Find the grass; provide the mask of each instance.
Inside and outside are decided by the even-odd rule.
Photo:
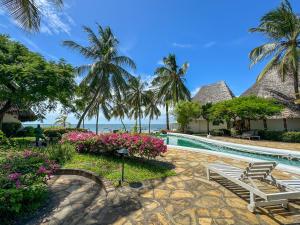
[[[97,155],[81,154],[76,153],[71,160],[64,165],[64,168],[75,168],[88,170],[96,173],[112,181],[116,186],[121,175],[121,167],[122,159],[112,156]],[[148,160],[142,161],[141,159],[127,158],[125,160],[125,178],[126,182],[137,182],[149,179],[161,178],[163,177],[172,176],[176,174],[174,170],[172,170],[172,164],[157,161],[153,160],[147,161]]]

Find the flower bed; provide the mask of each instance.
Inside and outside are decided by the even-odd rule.
[[[23,151],[25,152],[10,155],[5,159],[0,162],[0,224],[8,224],[18,216],[34,210],[41,204],[47,195],[47,189],[46,182],[50,177],[59,167],[54,161],[51,161],[43,154],[27,150]]]
[[[62,139],[62,143],[67,142],[75,144],[77,151],[81,153],[92,153],[113,152],[119,149],[124,148],[128,149],[129,155],[133,156],[134,155],[142,157],[150,158],[154,158],[167,151],[167,147],[161,139],[146,135],[130,134],[126,133],[122,134],[107,134],[97,135],[93,133],[89,132],[81,133],[83,132],[71,132],[64,135]]]

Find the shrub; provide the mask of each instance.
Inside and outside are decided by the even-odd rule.
[[[60,139],[62,136],[62,135],[66,133],[76,131],[85,132],[88,130],[81,128],[72,128],[56,127],[52,127],[50,128],[44,128],[44,132],[45,136],[49,137],[50,138],[56,138]]]
[[[9,140],[8,139],[2,131],[0,129],[0,145],[3,146],[9,145]]]
[[[210,134],[214,136],[224,136],[224,131],[220,129],[214,129],[210,131]]]
[[[55,161],[60,164],[62,164],[70,160],[74,154],[75,150],[73,145],[66,143],[64,144],[52,145],[47,147],[44,151],[47,153],[50,159]]]
[[[11,146],[20,147],[27,147],[32,146],[35,141],[35,137],[14,137],[9,139],[10,143]]]
[[[267,140],[278,141],[282,141],[282,135],[285,133],[282,131],[270,131],[264,130],[260,130],[259,129],[258,134],[261,138],[262,139]]]
[[[62,143],[68,142],[74,144],[78,152],[85,153],[93,153],[97,154],[105,152],[114,152],[119,149],[124,148],[128,149],[130,156],[137,155],[143,157],[150,158],[154,158],[162,153],[166,152],[167,148],[163,141],[161,139],[146,135],[130,134],[126,133],[120,134],[109,134],[97,135],[93,133],[88,132],[84,133],[80,132],[71,132],[64,135],[62,139]]]
[[[22,123],[3,123],[2,126],[2,130],[7,137],[9,137],[15,135],[18,129],[20,129],[22,125],[20,124]]]
[[[31,126],[27,126],[29,127],[24,127],[23,129],[16,132],[15,136],[18,137],[35,137],[35,128]]]
[[[25,150],[22,154],[20,153],[15,154],[8,157],[0,163],[0,218],[2,223],[9,223],[18,216],[36,209],[43,201],[47,193],[46,180],[58,169],[58,165],[48,159],[45,154],[38,153],[33,151]]]
[[[282,134],[282,141],[287,142],[293,142],[300,143],[300,132],[286,132]]]

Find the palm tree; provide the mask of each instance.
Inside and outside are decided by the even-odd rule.
[[[170,130],[169,123],[169,103],[174,105],[181,100],[190,100],[190,92],[185,85],[185,79],[184,77],[190,64],[184,63],[180,68],[177,64],[175,54],[169,54],[168,57],[163,58],[164,65],[156,69],[155,74],[156,76],[151,84],[157,88],[157,96],[161,103],[165,105],[166,113],[166,121],[167,129]]]
[[[146,87],[147,87],[147,83],[142,81],[140,77],[135,77],[131,79],[130,78],[129,86],[130,88],[126,96],[128,103],[132,109],[131,113],[130,111],[130,116],[134,118],[137,122],[137,118],[139,121],[139,132],[140,134],[142,129],[141,124],[141,119],[143,116],[142,107],[146,106],[148,103],[148,97]]]
[[[126,101],[124,96],[120,96],[114,95],[113,97],[113,101],[112,116],[118,118],[120,118],[120,120],[124,129],[124,131],[127,131],[126,127],[123,121],[126,115],[127,117],[129,112],[128,107],[128,105]]]
[[[151,131],[151,119],[152,121],[155,117],[157,119],[161,114],[161,113],[158,107],[157,101],[158,101],[156,97],[154,92],[150,90],[148,90],[147,93],[148,99],[148,103],[145,108],[145,116],[148,116],[149,118],[149,135]]]
[[[70,125],[69,121],[68,123],[67,121],[68,117],[67,114],[62,114],[56,118],[55,123],[55,124],[62,125],[65,129],[65,127]]]
[[[209,102],[203,105],[201,105],[201,116],[206,120],[207,124],[207,134],[211,133],[210,132],[210,125],[209,127],[210,119],[210,114],[211,114],[210,110],[212,106],[212,103]]]
[[[41,8],[41,4],[38,3],[41,1],[31,0],[0,0],[0,5],[6,9],[7,9],[9,14],[19,23],[22,28],[28,31],[39,31],[41,18],[41,13],[43,9]],[[59,9],[63,6],[63,0],[45,0],[49,3],[55,6]]]
[[[98,31],[96,35],[89,27],[83,27],[84,31],[88,34],[88,40],[90,45],[85,47],[73,41],[64,41],[64,45],[78,51],[88,59],[94,61],[90,64],[81,66],[77,69],[79,74],[86,74],[82,82],[82,83],[88,86],[95,91],[93,96],[79,120],[77,127],[79,127],[83,119],[101,93],[102,95],[111,96],[113,92],[119,95],[127,89],[127,81],[133,76],[123,67],[126,66],[135,69],[136,67],[134,62],[129,58],[125,56],[119,56],[117,49],[119,43],[109,27],[103,28],[97,23]]]
[[[271,60],[267,64],[259,75],[257,81],[261,80],[270,69],[277,68],[284,82],[286,74],[292,74],[294,81],[294,89],[296,100],[300,100],[299,87],[298,67],[299,59],[299,48],[300,42],[299,38],[300,30],[300,18],[294,13],[290,4],[287,0],[284,0],[278,8],[269,12],[261,18],[259,27],[250,29],[250,32],[258,32],[264,34],[269,40],[269,42],[258,47],[252,50],[249,55],[251,62],[251,66],[265,59],[270,56],[272,56]]]

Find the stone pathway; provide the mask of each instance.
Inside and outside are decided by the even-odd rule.
[[[82,225],[91,224],[115,224],[120,225],[143,224],[179,224],[224,225],[228,224],[247,225],[255,224],[259,225],[286,224],[300,224],[300,201],[291,203],[288,210],[274,206],[258,210],[254,215],[247,210],[247,203],[248,193],[225,180],[211,181],[206,181],[205,164],[212,162],[223,162],[238,166],[242,168],[248,164],[232,159],[188,151],[170,150],[161,160],[171,162],[176,166],[177,176],[143,182],[143,186],[139,188],[134,188],[127,186],[108,192],[107,197],[95,182],[76,176],[60,176],[51,181],[52,198],[50,206],[42,210],[36,218],[26,223],[27,225],[74,224]],[[274,176],[280,178],[300,178],[297,174],[275,171]]]

